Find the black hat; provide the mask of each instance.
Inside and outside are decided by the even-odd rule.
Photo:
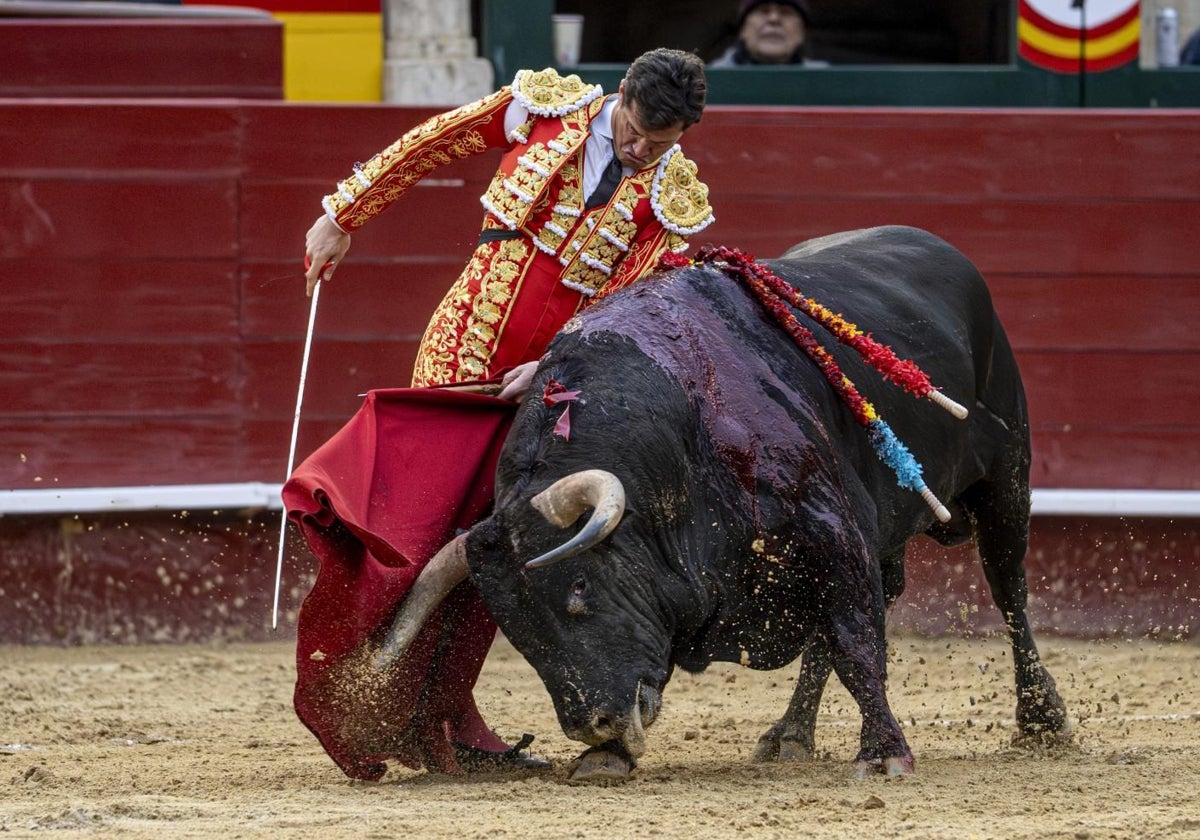
[[[740,28],[748,14],[755,8],[769,2],[790,6],[797,10],[807,26],[810,18],[807,0],[741,0],[736,24]]]

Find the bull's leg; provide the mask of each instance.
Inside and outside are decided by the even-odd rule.
[[[815,730],[817,714],[824,688],[833,667],[829,647],[822,635],[816,635],[811,638],[803,652],[797,684],[789,705],[783,716],[760,737],[754,751],[753,760],[759,762],[809,760],[815,753]]]
[[[886,697],[886,649],[885,626],[887,594],[892,594],[897,585],[893,579],[886,595],[880,558],[857,558],[850,556],[834,564],[844,575],[831,577],[824,595],[828,609],[825,632],[835,673],[858,705],[862,719],[860,750],[855,761],[857,775],[861,778],[873,772],[882,772],[888,775],[902,775],[914,772],[914,759],[897,720],[891,710]]]
[[[815,755],[815,730],[818,711],[825,686],[833,669],[832,658],[828,643],[822,635],[816,634],[810,639],[803,652],[796,688],[784,715],[759,738],[753,756],[755,762],[809,760]],[[881,565],[883,593],[886,606],[890,607],[904,590],[903,548],[884,559]]]
[[[1028,586],[1024,561],[1028,542],[1029,491],[1026,483],[1021,481],[1002,481],[995,484],[982,482],[974,486],[964,499],[975,520],[977,546],[993,600],[1003,616],[1013,653],[1017,699],[1016,718],[1020,733],[1025,736],[1066,738],[1070,732],[1070,724],[1065,706],[1057,690],[1055,682],[1041,660],[1027,616]]]
[[[832,657],[834,670],[859,707],[863,722],[860,738],[860,750],[856,758],[856,773],[862,778],[873,772],[882,772],[888,775],[904,775],[914,772],[914,758],[886,697],[886,644],[882,633],[883,620],[868,623],[860,613],[835,619]]]

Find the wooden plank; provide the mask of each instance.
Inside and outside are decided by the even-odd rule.
[[[248,182],[272,180],[287,182],[308,181],[314,185],[318,197],[331,191],[337,181],[349,175],[354,161],[363,161],[387,147],[420,122],[439,113],[443,109],[375,105],[310,104],[255,102],[241,104],[245,117],[244,150]],[[456,162],[442,171],[453,171],[455,176],[486,181],[495,169],[498,151]]]
[[[1193,454],[1200,449],[1200,425],[1173,427],[1089,426],[1039,424],[1032,427],[1034,457],[1031,472],[1031,482],[1035,487],[1060,488],[1191,490],[1200,490],[1200,472],[1196,468]]]
[[[81,412],[73,415],[25,418],[6,416],[0,422],[0,486],[9,489],[39,489],[192,483],[215,483],[264,478],[239,471],[239,431],[236,415],[231,412],[221,415],[156,418],[133,412],[105,417]]]
[[[0,259],[35,258],[44,259],[155,260],[164,258],[178,260],[229,259],[238,255],[238,234],[236,208],[237,182],[233,179],[176,180],[124,179],[117,181],[96,179],[48,178],[31,182],[0,179],[0,228],[12,232],[0,238]]]
[[[390,387],[407,387],[410,383],[416,340],[360,341],[314,340],[311,351],[304,404],[304,416],[313,419],[347,418],[362,403],[359,395],[371,389]],[[301,344],[291,342],[262,342],[250,340],[244,343],[243,356],[245,391],[244,416],[245,420],[277,418],[291,422],[294,412],[302,353]]]
[[[240,123],[233,103],[160,103],[47,99],[0,100],[0,177],[80,179],[115,177],[114,173],[131,173],[138,178],[152,171],[179,179],[186,173],[215,171],[227,174],[236,173]]]
[[[317,565],[294,530],[289,529],[280,607],[284,618],[278,630],[270,630],[271,585],[280,520],[275,512],[193,511],[182,513],[88,514],[77,517],[6,517],[0,536],[0,577],[5,583],[5,610],[0,611],[0,644],[39,644],[200,642],[236,638],[264,640],[285,637],[295,625],[295,610],[311,586]],[[1200,621],[1200,536],[1195,522],[1149,519],[1037,517],[1033,520],[1027,563],[1030,587],[1030,620],[1038,631],[1094,638],[1112,636],[1176,639],[1193,636]],[[907,586],[889,617],[890,629],[932,634],[1003,632],[1003,620],[990,598],[978,559],[970,547],[945,549],[922,537],[911,541],[905,559]],[[74,570],[64,583],[63,562]]]
[[[700,165],[702,178],[716,196],[768,195],[789,201],[799,197],[835,199],[851,193],[877,199],[918,195],[934,198],[1082,198],[1105,201],[1117,195],[1137,199],[1195,200],[1188,174],[1200,171],[1200,128],[1187,112],[967,109],[789,108],[712,106],[682,140],[685,153]],[[419,108],[318,105],[301,109],[264,103],[247,105],[247,159],[253,172],[277,172],[282,178],[342,178],[349,162],[370,156],[437,111]],[[494,165],[486,155],[453,166],[472,168],[467,180],[487,180]],[[328,143],[332,125],[342,142]],[[292,161],[295,167],[279,168],[282,160]]]
[[[185,643],[232,638],[277,639],[294,627],[295,609],[311,585],[310,556],[303,552],[299,538],[289,544],[287,574],[281,597],[284,619],[278,632],[270,629],[272,571],[279,530],[277,514],[236,511],[155,512],[140,514],[87,514],[76,517],[7,517],[0,538],[0,579],[4,579],[6,609],[0,612],[0,639],[7,642],[58,644]]]
[[[247,418],[242,422],[241,471],[252,480],[283,482],[285,477],[291,434],[291,416],[286,419],[267,419]],[[359,400],[343,413],[318,417],[305,409],[300,426],[294,464],[298,465],[330,438],[347,422],[363,401]]]
[[[358,341],[419,340],[434,310],[461,270],[466,261],[452,258],[429,263],[410,261],[383,262],[360,258],[356,250],[343,264],[333,281],[322,287],[315,333],[320,338]],[[310,301],[304,294],[304,282],[297,263],[258,263],[244,268],[242,284],[242,329],[247,338],[299,340],[303,338],[307,325]]]
[[[1043,276],[993,274],[987,277],[994,304],[1013,346],[1019,351],[1058,349],[1080,351],[1102,350],[1131,352],[1167,349],[1192,352],[1200,350],[1200,332],[1193,327],[1200,314],[1200,284],[1195,277],[1166,277],[1141,274],[1135,282],[1129,275]]]
[[[14,418],[50,418],[75,416],[134,417],[158,416],[200,417],[235,413],[239,386],[239,348],[235,342],[219,341],[156,342],[0,343],[0,416],[7,422]]]
[[[1078,427],[1119,426],[1126,428],[1189,427],[1200,430],[1196,417],[1196,406],[1200,404],[1200,376],[1180,375],[1187,371],[1200,371],[1200,354],[1162,351],[1133,354],[1117,352],[1076,353],[1026,352],[1017,357],[1025,383],[1032,423]]]
[[[233,277],[237,266],[233,261],[173,262],[160,260],[141,262],[106,260],[68,261],[47,256],[44,260],[12,260],[5,262],[4,318],[0,319],[0,341],[57,342],[97,341],[101,342],[207,340],[237,341],[239,326],[237,286]]]
[[[1200,537],[1195,520],[1136,519],[1111,517],[1035,517],[1031,524],[1030,542],[1026,562],[1030,588],[1030,620],[1036,628],[1059,634],[1098,637],[1117,635],[1180,638],[1192,634],[1200,618],[1200,603],[1193,594],[1200,588]],[[906,552],[906,590],[889,617],[889,625],[930,634],[1003,631],[1003,620],[991,599],[977,556],[971,546],[945,549],[922,537],[911,541]]]
[[[1188,239],[1200,202],[1171,201],[1117,204],[1105,207],[1065,201],[1055,203],[978,200],[964,203],[936,202],[919,195],[893,199],[878,199],[850,194],[824,201],[796,198],[781,207],[779,200],[764,197],[715,199],[716,223],[695,238],[701,243],[713,242],[739,247],[763,259],[779,255],[798,241],[835,232],[885,224],[901,224],[924,228],[948,240],[968,256],[987,277],[994,273],[1029,274],[1116,274],[1126,276],[1161,275],[1195,276],[1195,263]]]
[[[82,18],[0,18],[0,39],[6,46],[0,54],[0,96],[71,97],[197,97],[282,98],[282,23],[271,18],[175,19]]]
[[[1194,184],[1200,181],[1200,128],[1186,112],[1119,112],[1044,110],[742,108],[713,106],[683,140],[686,153],[700,164],[701,177],[717,196],[767,195],[789,201],[799,198],[835,200],[848,194],[884,200],[920,195],[932,200],[1062,199],[1107,202],[1116,196],[1133,200],[1195,201]]]
[[[474,249],[484,215],[479,199],[482,189],[469,186],[454,175],[452,166],[446,169],[444,176],[421,182],[352,237],[355,260],[407,258],[428,261],[455,255],[464,264]],[[304,235],[322,211],[321,198],[335,187],[331,182],[317,187],[301,184],[246,184],[242,194],[243,244],[247,257],[253,259],[297,259],[303,256]]]

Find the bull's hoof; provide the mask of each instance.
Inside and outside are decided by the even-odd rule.
[[[1016,719],[1019,732],[1024,736],[1029,736],[1036,742],[1048,739],[1062,742],[1069,741],[1072,736],[1072,727],[1065,704],[1058,693],[1053,678],[1047,673],[1042,671],[1029,678],[1028,684],[1018,686]]]
[[[1027,731],[1020,731],[1014,735],[1011,743],[1014,748],[1034,752],[1054,749],[1070,745],[1074,740],[1074,730],[1070,720],[1066,720],[1058,728],[1050,729],[1031,728]]]
[[[811,760],[815,754],[810,742],[796,734],[785,732],[780,724],[776,724],[760,737],[755,747],[751,760],[757,763],[774,762],[794,762]]]
[[[876,775],[883,775],[890,778],[908,776],[915,774],[915,761],[912,755],[907,756],[889,757],[881,759],[861,760],[855,762],[854,771],[854,778],[860,781]]]
[[[636,766],[636,762],[620,744],[615,742],[608,742],[601,745],[590,748],[576,758],[569,769],[568,781],[575,783],[612,784],[626,781],[631,777]]]

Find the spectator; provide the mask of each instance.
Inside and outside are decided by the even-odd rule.
[[[813,66],[819,66],[827,64],[806,58],[806,45],[810,18],[806,0],[741,0],[737,23],[739,40],[709,65],[713,67],[795,64]]]

